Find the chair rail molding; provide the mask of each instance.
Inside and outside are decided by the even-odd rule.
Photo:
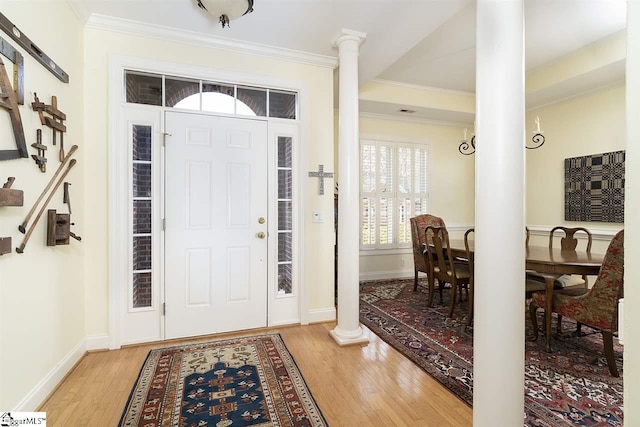
[[[620,229],[624,228],[623,224],[618,228],[608,228],[604,229],[598,228],[592,228],[588,226],[584,226],[591,232],[593,240],[604,241],[610,241],[616,234]],[[551,230],[554,226],[529,225],[530,234],[532,235],[548,237]],[[572,227],[573,225],[569,225],[561,224],[568,227]],[[577,236],[578,238],[582,238],[584,236]]]

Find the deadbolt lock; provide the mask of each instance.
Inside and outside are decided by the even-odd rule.
[[[258,234],[257,232],[257,237],[261,239],[264,239],[266,236],[267,235],[263,232],[259,232]]]
[[[265,222],[265,218],[263,217],[259,217],[258,219],[258,223],[260,224],[264,224]]]

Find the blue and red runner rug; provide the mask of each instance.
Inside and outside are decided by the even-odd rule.
[[[136,381],[118,426],[154,427],[158,426],[211,427],[263,426],[278,427],[322,427],[327,425],[292,357],[279,334],[263,334],[151,350]]]
[[[575,323],[565,317],[561,335],[552,340],[553,353],[544,352],[544,337],[540,337],[537,342],[526,342],[525,363],[525,392],[524,425],[549,427],[568,426],[623,426],[623,379],[610,376],[604,356],[600,333],[583,326],[584,336],[574,337]],[[448,291],[444,291],[444,303],[440,303],[437,294],[432,307],[427,307],[426,287],[419,286],[418,291],[413,292],[413,280],[386,280],[360,283],[360,321],[380,337],[410,359],[460,398],[471,406],[473,389],[473,328],[466,327],[467,303],[457,305],[452,319],[448,318]],[[622,365],[622,348],[615,343],[616,356],[620,372]],[[523,300],[523,316],[527,315],[526,336],[531,336],[531,327]]]

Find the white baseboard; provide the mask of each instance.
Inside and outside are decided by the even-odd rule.
[[[382,271],[368,272],[364,273],[360,273],[359,277],[360,281],[377,280],[384,279],[407,278],[414,278],[414,269],[403,269],[405,270]]]
[[[108,334],[102,335],[86,336],[86,350],[89,351],[104,350],[108,350],[110,345],[110,340]]]
[[[12,410],[16,412],[34,412],[55,389],[63,379],[86,353],[86,342],[84,338],[40,381]]]
[[[330,321],[336,321],[336,310],[334,306],[330,308],[318,309],[313,310],[309,310],[308,315],[308,323],[318,323]]]
[[[300,319],[291,319],[287,320],[282,320],[277,322],[273,322],[268,325],[268,327],[288,326],[291,325],[297,325],[301,324],[301,323]]]

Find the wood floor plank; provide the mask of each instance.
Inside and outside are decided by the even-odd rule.
[[[365,332],[371,341],[367,346],[338,347],[328,334],[335,325],[330,322],[305,326],[293,326],[251,331],[245,333],[279,332],[297,364],[330,426],[377,426],[466,427],[472,425],[472,409],[452,394],[427,374],[366,328]],[[116,426],[133,385],[150,349],[175,345],[179,343],[203,341],[217,337],[204,337],[180,342],[163,342],[87,354],[39,409],[47,413],[47,425],[55,427]],[[224,334],[218,337],[229,337],[243,334]]]

